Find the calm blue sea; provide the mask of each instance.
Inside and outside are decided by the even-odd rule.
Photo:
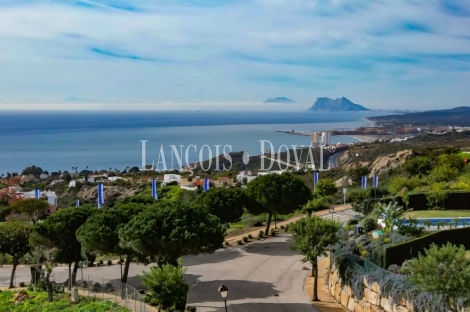
[[[188,160],[191,164],[199,159],[199,153],[203,145],[208,145],[215,157],[216,145],[226,145],[232,145],[232,151],[246,151],[251,155],[257,155],[262,152],[259,140],[270,140],[276,150],[282,145],[310,145],[309,137],[274,132],[278,130],[315,131],[343,128],[354,128],[369,123],[362,118],[374,115],[374,112],[340,113],[316,112],[243,112],[237,111],[147,112],[7,112],[0,112],[0,173],[19,172],[24,168],[34,164],[48,171],[69,170],[76,165],[80,171],[87,166],[93,170],[113,168],[123,169],[127,166],[141,166],[142,156],[141,140],[148,140],[146,156],[147,163],[158,162],[162,147],[167,167],[171,167],[172,151],[170,145],[183,145],[183,154],[190,144],[197,146],[188,150]],[[333,142],[349,143],[356,140],[349,137],[333,137]],[[205,159],[209,157],[207,146],[201,154]],[[177,160],[173,158],[175,166]]]

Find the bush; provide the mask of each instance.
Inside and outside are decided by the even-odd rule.
[[[248,234],[248,238],[251,239],[253,238],[253,235],[252,234]]]
[[[187,305],[186,310],[188,312],[196,312],[197,308],[196,307],[188,306]]]
[[[286,233],[287,233],[289,229],[289,225],[286,225],[284,229]]]
[[[243,242],[248,242],[248,237],[245,236],[241,239],[243,239]]]
[[[282,225],[279,227],[283,230],[286,228],[284,227],[286,226]]]
[[[99,263],[99,265],[103,265],[104,264],[103,260],[100,260]]]
[[[225,246],[230,246],[230,243],[227,241],[224,242]]]
[[[139,291],[139,294],[145,294],[145,290],[143,289],[139,289],[138,293]]]
[[[108,260],[107,263],[108,265],[112,265],[112,260]]]
[[[270,235],[273,236],[277,235],[276,234],[276,230],[275,229],[271,229],[270,231]]]
[[[238,240],[237,244],[238,242],[238,245],[243,245],[243,244],[242,240]]]
[[[347,222],[347,225],[356,225],[360,222],[355,218],[351,218],[353,219],[349,219]]]
[[[372,230],[376,229],[377,225],[376,221],[374,219],[367,217],[361,221],[361,224],[366,232],[372,231]]]
[[[26,284],[24,282],[20,282],[19,285],[21,287],[26,287]]]
[[[264,236],[264,232],[261,230],[260,232],[259,230],[258,237],[263,237]]]

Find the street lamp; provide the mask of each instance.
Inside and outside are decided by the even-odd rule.
[[[224,285],[222,283],[218,289],[219,294],[220,293],[222,298],[224,301],[225,307],[225,311],[227,312],[227,305],[226,301],[228,296],[228,288]]]
[[[333,216],[335,208],[334,207],[330,207],[329,210],[329,212],[331,213],[331,217],[333,221]]]

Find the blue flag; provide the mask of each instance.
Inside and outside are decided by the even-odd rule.
[[[76,199],[76,207],[78,208],[80,205],[80,200],[78,199]]]
[[[318,184],[319,178],[319,173],[317,170],[315,173],[314,171],[313,180],[314,187],[316,187],[317,182]]]
[[[103,183],[98,183],[98,208],[101,208],[101,204],[102,206],[104,203],[104,187]]]
[[[156,200],[158,200],[157,187],[156,179],[152,179],[152,197]]]
[[[361,184],[363,189],[367,188],[367,176],[362,176],[362,182]]]
[[[210,180],[209,178],[205,178],[204,180],[203,187],[203,191],[206,192],[210,189]]]
[[[379,183],[379,179],[378,175],[374,175],[373,182],[373,187],[376,188],[378,187]]]
[[[40,189],[38,188],[37,187],[34,191],[35,197],[36,199],[40,199]]]

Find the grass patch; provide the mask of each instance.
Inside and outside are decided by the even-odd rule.
[[[451,218],[466,217],[470,217],[470,210],[425,210],[421,211],[416,211],[408,212],[404,214],[405,217],[420,218]]]
[[[123,312],[132,311],[121,307],[115,303],[107,301],[95,300],[95,302],[91,299],[80,297],[81,300],[79,304],[75,304],[70,301],[70,294],[65,293],[63,294],[58,294],[54,296],[54,302],[47,302],[47,293],[43,292],[26,291],[31,298],[26,300],[16,305],[13,301],[13,297],[16,292],[12,291],[2,291],[0,294],[0,312],[8,312],[12,311],[19,312],[53,312],[57,311],[74,312],[82,311],[105,312],[111,311],[116,312]]]

